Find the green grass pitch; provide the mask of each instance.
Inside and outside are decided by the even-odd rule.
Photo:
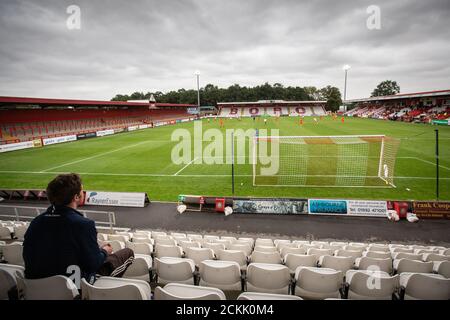
[[[81,174],[85,190],[112,191],[147,192],[152,200],[176,201],[179,194],[189,194],[227,196],[231,196],[231,166],[227,164],[218,165],[196,164],[173,164],[171,160],[171,150],[178,142],[171,141],[171,134],[175,129],[184,128],[193,131],[194,123],[188,122],[174,125],[55,145],[0,154],[0,189],[18,188],[23,189],[45,188],[49,180],[59,173],[68,172],[77,172]],[[305,117],[303,126],[299,126],[299,118],[286,118],[281,119],[269,118],[266,125],[261,119],[255,121],[251,119],[224,119],[224,128],[220,128],[219,120],[203,120],[203,129],[215,128],[224,131],[225,129],[278,128],[281,135],[360,135],[383,134],[401,139],[395,170],[395,188],[366,188],[362,187],[348,188],[304,187],[265,187],[252,185],[252,166],[248,164],[244,165],[236,165],[235,195],[243,196],[321,198],[435,200],[436,181],[435,150],[435,129],[439,128],[440,142],[440,200],[450,200],[450,127],[355,118],[345,118],[345,123],[327,116],[316,125],[311,117]]]

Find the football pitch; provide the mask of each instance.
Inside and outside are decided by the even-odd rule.
[[[194,140],[202,140],[194,135],[194,121],[175,125],[142,130],[55,145],[0,154],[0,189],[36,189],[45,188],[49,180],[59,173],[76,172],[82,176],[85,190],[108,191],[147,192],[151,200],[176,201],[179,194],[186,194],[228,196],[232,195],[231,182],[231,167],[230,163],[218,164],[199,164],[195,161],[179,164],[172,163],[172,149],[180,142],[170,140],[175,129],[186,129],[191,133],[192,157],[194,161]],[[384,135],[400,139],[400,145],[395,166],[395,188],[389,187],[372,188],[363,186],[349,187],[297,186],[293,187],[267,186],[253,186],[252,165],[248,163],[235,165],[235,196],[318,198],[377,199],[396,200],[435,200],[436,181],[435,148],[435,128],[439,129],[440,173],[440,200],[450,200],[450,127],[356,118],[346,118],[343,124],[339,118],[335,120],[330,117],[325,117],[316,124],[311,116],[304,118],[303,125],[299,125],[299,118],[285,118],[268,118],[267,123],[260,119],[225,119],[221,128],[219,120],[202,120],[203,130],[212,129],[219,130],[225,134],[225,129],[279,129],[279,136],[298,136],[375,135]],[[203,140],[203,148],[210,143]]]

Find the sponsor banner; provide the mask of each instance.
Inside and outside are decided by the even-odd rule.
[[[259,214],[308,214],[308,201],[305,199],[260,199],[256,198],[254,199],[233,199],[233,213]]]
[[[125,129],[123,128],[115,128],[114,131],[114,133],[120,133],[125,131]]]
[[[198,107],[194,107],[190,108],[187,108],[187,113],[192,114],[198,114],[199,112],[199,111]]]
[[[64,136],[51,138],[43,139],[43,144],[44,146],[49,145],[61,143],[72,141],[76,141],[77,140],[77,136],[75,135],[70,135],[68,136]]]
[[[30,148],[33,148],[34,146],[34,141],[28,141],[26,142],[21,142],[17,143],[5,144],[0,145],[0,153],[18,150]]]
[[[309,213],[312,214],[347,214],[347,201],[343,200],[309,199],[308,202]]]
[[[155,125],[156,127],[161,126],[167,125],[167,122],[156,122]]]
[[[114,134],[114,130],[112,129],[106,129],[108,130],[104,130],[98,131],[96,133],[97,137],[101,137],[103,136],[110,135]]]
[[[181,122],[187,122],[191,121],[191,119],[181,119]]]
[[[40,139],[37,139],[33,140],[33,147],[42,147],[42,140]]]
[[[444,202],[422,201],[413,201],[413,212],[420,218],[431,218],[450,219],[450,202]]]
[[[138,126],[130,126],[129,128],[128,126],[128,131],[134,131],[138,129]]]
[[[145,129],[149,128],[149,125],[147,124],[143,124],[145,125],[140,125],[139,124],[138,129]]]
[[[86,133],[78,134],[77,136],[77,140],[91,138],[96,137],[96,132],[88,132],[90,133]]]
[[[347,200],[347,211],[348,215],[363,216],[386,217],[387,213],[387,201],[377,201],[355,200]]]
[[[450,119],[447,119],[443,120],[432,120],[432,124],[443,125],[450,125]]]
[[[146,193],[139,193],[117,192],[88,191],[86,191],[85,196],[85,200],[84,204],[87,205],[108,206],[131,207],[144,207],[148,199]]]

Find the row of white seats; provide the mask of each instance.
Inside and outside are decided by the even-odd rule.
[[[15,221],[4,221],[0,222],[0,239],[3,240],[7,240],[16,239],[23,240],[24,235],[29,225],[29,223],[27,222]]]
[[[450,280],[438,275],[434,275],[418,273],[405,273],[400,275],[390,276],[382,272],[377,272],[350,270],[346,272],[346,282],[342,283],[343,275],[335,270],[315,268],[299,267],[296,271],[296,275],[290,293],[291,279],[287,268],[279,265],[251,264],[249,270],[246,292],[240,295],[240,299],[294,299],[292,295],[305,299],[387,299],[398,298],[407,300],[414,299],[450,300]],[[43,279],[32,280],[24,279],[23,272],[23,267],[10,265],[0,265],[0,299],[15,297],[11,289],[17,286],[19,298],[30,299],[73,299],[79,297],[79,292],[73,282],[64,276],[55,276]],[[150,286],[147,282],[141,280],[101,277],[92,285],[82,279],[81,288],[81,295],[83,299],[106,299],[111,300],[118,299],[147,300],[152,298]],[[225,292],[233,288],[226,283],[230,280],[228,273],[210,273],[200,286],[169,283],[163,287],[157,287],[153,298],[157,300],[172,299],[203,299],[226,300]],[[213,285],[207,281],[221,282]],[[277,271],[272,273],[268,275],[267,271]]]

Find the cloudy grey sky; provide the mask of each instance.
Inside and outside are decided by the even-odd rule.
[[[350,1],[250,0],[122,0],[34,0],[1,0],[0,7],[0,95],[98,99],[110,99],[117,93],[130,93],[134,91],[166,91],[174,89],[196,87],[194,71],[200,69],[202,86],[210,82],[224,88],[235,83],[248,86],[279,82],[285,85],[316,86],[335,85],[343,91],[344,79],[343,64],[350,64],[347,99],[369,96],[374,87],[384,79],[396,80],[404,93],[409,92],[450,88],[450,0],[354,0]],[[66,24],[68,18],[67,7],[74,4],[81,8],[81,29],[69,30]],[[378,5],[381,11],[381,30],[368,30],[366,23],[371,14],[366,11],[369,5]]]

